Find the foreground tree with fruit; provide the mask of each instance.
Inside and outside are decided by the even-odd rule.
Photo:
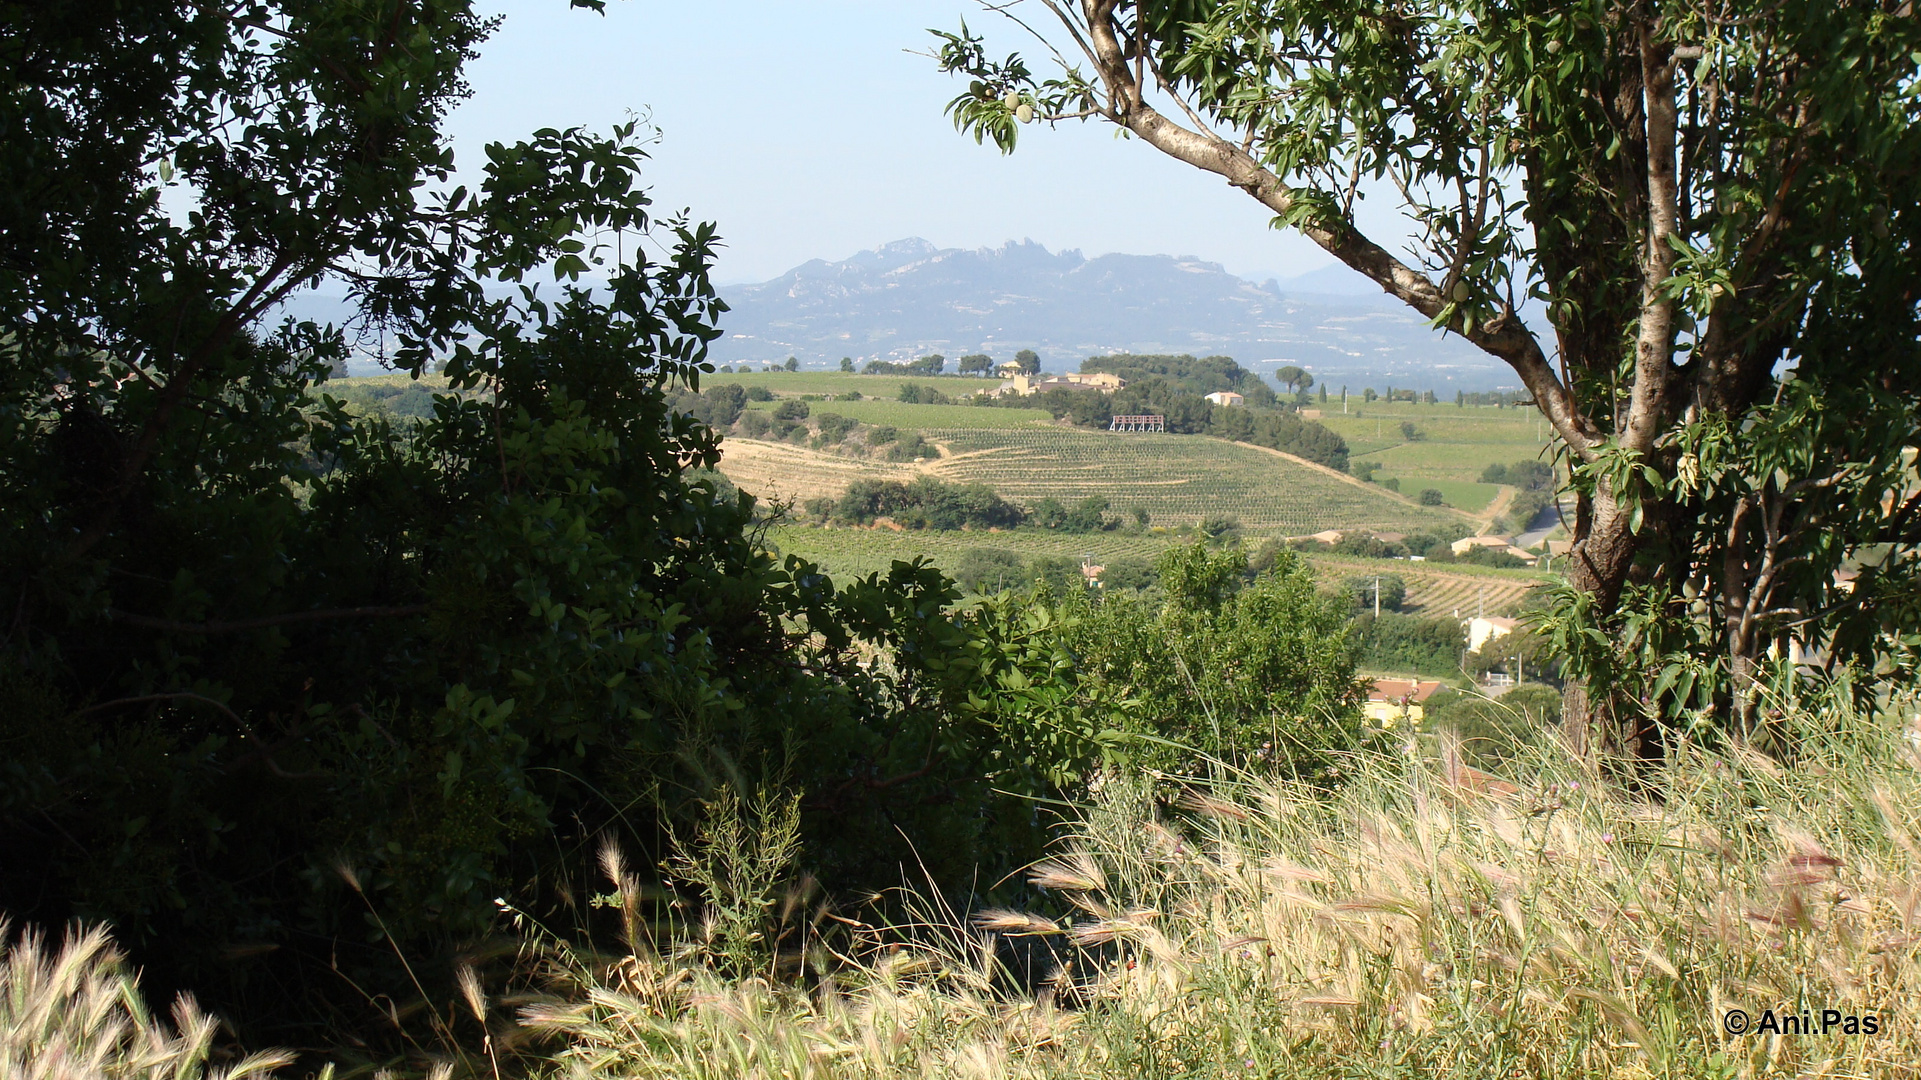
[[[1904,664],[1916,622],[1914,550],[1921,509],[1909,448],[1916,443],[1916,241],[1921,238],[1921,141],[1915,88],[1921,29],[1902,3],[1447,3],[1427,5],[1279,0],[1034,0],[996,7],[1050,54],[1053,70],[1038,76],[1018,53],[997,60],[969,28],[941,35],[940,65],[973,81],[948,109],[959,128],[1011,152],[1022,122],[1104,121],[1175,159],[1218,176],[1395,298],[1512,367],[1557,435],[1576,497],[1567,587],[1545,629],[1574,674],[1565,719],[1573,742],[1656,752],[1669,721],[1712,714],[1739,738],[1763,737],[1769,692],[1810,674],[1792,655]],[[1396,198],[1414,239],[1405,258],[1359,225],[1357,202]]]

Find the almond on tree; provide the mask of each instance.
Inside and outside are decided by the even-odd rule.
[[[1851,660],[1903,664],[1916,605],[1908,601],[1917,513],[1910,447],[1915,445],[1917,176],[1916,73],[1921,27],[1906,3],[1794,4],[1755,0],[1702,3],[1213,0],[1029,0],[1001,6],[1010,28],[1050,54],[1050,71],[1038,77],[1017,52],[997,61],[972,30],[940,35],[942,68],[973,80],[947,110],[959,128],[1011,152],[1019,128],[1000,95],[1034,103],[1039,123],[1102,122],[1124,128],[1146,146],[1217,176],[1407,306],[1510,366],[1552,427],[1575,506],[1565,584],[1543,630],[1572,675],[1564,720],[1576,746],[1655,754],[1674,723],[1706,715],[1739,738],[1766,739],[1766,689]],[[1398,203],[1403,227],[1371,234],[1355,211],[1364,197]]]

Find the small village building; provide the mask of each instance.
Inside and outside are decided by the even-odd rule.
[[[1494,640],[1512,634],[1519,625],[1517,619],[1501,617],[1475,617],[1467,623],[1467,647],[1470,652],[1479,653],[1485,645]]]
[[[1207,394],[1203,398],[1216,406],[1243,406],[1245,402],[1244,395],[1229,391],[1220,391]]]
[[[1383,727],[1397,726],[1404,721],[1410,724],[1419,724],[1424,719],[1424,703],[1444,685],[1438,681],[1377,679],[1372,682],[1363,711],[1369,720]]]
[[[1537,557],[1532,553],[1513,544],[1510,538],[1498,536],[1471,536],[1453,542],[1450,547],[1456,557],[1464,556],[1477,549],[1482,549],[1512,555],[1531,564],[1537,562]]]
[[[1126,385],[1126,380],[1120,376],[1105,372],[1085,373],[1014,374],[998,388],[997,393],[1003,396],[1023,396],[1055,389],[1092,389],[1111,394]]]

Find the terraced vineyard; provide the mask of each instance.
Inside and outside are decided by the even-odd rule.
[[[742,487],[762,495],[800,499],[837,494],[856,477],[906,479],[918,471],[957,483],[985,483],[1008,499],[1027,506],[1049,496],[1070,501],[1093,495],[1106,496],[1117,513],[1146,509],[1155,525],[1191,525],[1216,514],[1237,517],[1251,533],[1296,536],[1331,528],[1409,531],[1458,516],[1451,511],[1424,507],[1380,489],[1260,448],[1197,436],[1106,433],[1050,424],[1025,423],[1001,428],[921,428],[946,453],[939,459],[915,465],[898,465],[805,450],[794,446],[733,439],[727,445],[721,468]]]
[[[923,555],[951,573],[963,552],[973,548],[997,548],[1015,552],[1027,560],[1042,556],[1087,559],[1099,565],[1126,558],[1152,561],[1170,545],[1187,541],[1168,533],[1131,534],[1124,532],[1066,535],[1025,530],[1012,533],[980,532],[898,532],[882,528],[792,526],[775,529],[769,538],[776,549],[812,560],[839,581],[888,569],[892,562]],[[1308,560],[1321,584],[1332,589],[1348,578],[1378,574],[1399,575],[1409,586],[1404,611],[1430,617],[1514,614],[1529,589],[1547,579],[1536,572],[1423,564],[1394,560],[1355,559],[1315,555]]]
[[[1408,530],[1445,516],[1370,487],[1249,446],[1195,436],[1148,434],[1117,434],[1053,425],[994,430],[948,430],[928,433],[955,453],[931,469],[946,479],[987,484],[1008,499],[1028,505],[1049,495],[1066,500],[1102,494],[1120,511],[1142,506],[1160,524],[1190,524],[1216,513],[1237,516],[1250,531],[1296,535],[1332,528]]]
[[[1453,616],[1457,611],[1462,619],[1483,613],[1490,616],[1511,615],[1518,609],[1528,590],[1549,580],[1546,574],[1528,570],[1502,570],[1468,565],[1416,563],[1396,560],[1355,559],[1317,555],[1309,557],[1319,579],[1331,584],[1350,578],[1376,574],[1400,576],[1408,588],[1404,611],[1429,617]]]
[[[1070,535],[1024,530],[1017,532],[928,531],[898,532],[882,528],[791,526],[774,530],[769,538],[777,549],[812,560],[838,580],[887,570],[893,561],[924,555],[951,573],[963,551],[975,548],[997,548],[1015,552],[1028,561],[1041,556],[1081,559],[1086,556],[1099,565],[1120,558],[1153,559],[1179,538],[1170,534],[1135,535],[1122,532]]]

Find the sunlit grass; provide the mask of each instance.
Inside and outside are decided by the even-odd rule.
[[[1628,794],[1552,748],[1520,762],[1506,782],[1454,766],[1445,752],[1366,758],[1332,797],[1268,778],[1223,779],[1167,804],[1168,785],[1110,777],[1051,860],[1033,870],[1042,898],[1024,910],[980,911],[964,922],[929,901],[927,920],[810,987],[730,980],[643,951],[590,982],[571,1005],[541,1006],[524,1019],[564,1040],[551,1071],[577,1077],[1472,1077],[1911,1076],[1921,1058],[1921,847],[1921,763],[1904,718],[1875,721],[1833,714],[1786,732],[1802,755],[1791,767],[1748,753],[1683,752],[1649,789]],[[1877,1032],[1729,1035],[1723,1018],[1736,1007],[1750,1014],[1876,1016]],[[1039,986],[1016,979],[1006,942],[1039,943],[1060,961]]]

